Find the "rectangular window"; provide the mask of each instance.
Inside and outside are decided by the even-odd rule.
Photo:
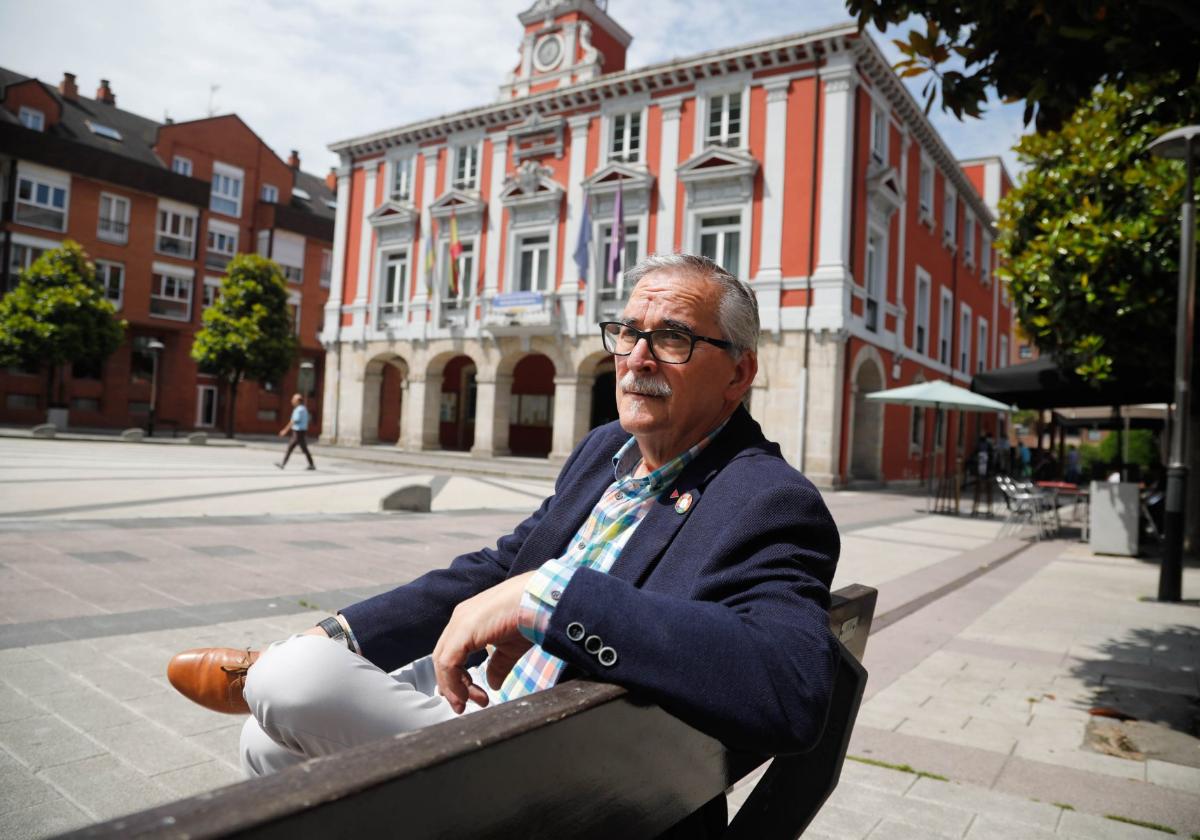
[[[235,226],[227,226],[211,220],[208,225],[207,246],[205,262],[206,267],[222,271],[237,252],[238,230]]]
[[[957,236],[957,198],[955,190],[947,182],[945,190],[943,214],[943,232],[944,242],[948,244],[954,244]]]
[[[220,294],[221,278],[206,277],[203,282],[202,299],[202,310],[207,309],[215,303]]]
[[[160,207],[158,214],[156,242],[156,251],[189,260],[194,257],[196,217]]]
[[[631,163],[640,161],[641,129],[641,111],[635,111],[627,113],[614,115],[611,119],[609,159]]]
[[[927,353],[931,281],[929,277],[918,269],[917,278],[914,347],[915,352],[922,355]]]
[[[960,354],[958,369],[963,373],[970,373],[971,337],[971,312],[969,307],[963,305],[960,311],[960,333],[958,343]]]
[[[331,284],[332,258],[332,252],[327,249],[322,249],[322,255],[319,282],[320,286],[324,288],[329,288]]]
[[[20,275],[24,272],[39,258],[45,253],[45,249],[37,247],[13,243],[11,247],[8,279],[9,289],[15,288],[20,279]]]
[[[7,409],[21,411],[32,411],[37,410],[38,404],[38,399],[36,395],[12,393],[7,393],[5,405]]]
[[[473,189],[477,188],[479,148],[477,142],[458,146],[454,150],[455,162],[453,187],[460,189]]]
[[[95,263],[97,279],[104,291],[105,297],[112,302],[117,311],[121,309],[123,302],[124,268],[122,264],[97,260]]]
[[[261,421],[276,422],[278,421],[278,413],[277,409],[259,409],[255,418]]]
[[[919,217],[921,221],[932,224],[934,220],[934,171],[932,163],[922,158],[920,169],[919,198]]]
[[[190,177],[192,174],[192,161],[188,158],[178,155],[173,157],[172,164],[172,171],[178,174]]]
[[[939,347],[938,360],[945,365],[950,365],[952,331],[952,296],[948,290],[943,289],[940,306],[939,319]]]
[[[238,168],[215,162],[210,197],[210,210],[216,212],[235,217],[240,216],[243,178],[243,172]]]
[[[99,208],[98,238],[108,241],[119,243],[127,243],[130,212],[130,204],[129,199],[101,192]]]
[[[460,242],[462,250],[454,267],[457,272],[457,294],[452,294],[451,285],[454,280],[449,252],[449,242],[445,244],[444,257],[442,262],[443,268],[442,303],[443,309],[455,309],[463,307],[471,297],[474,272],[474,242]]]
[[[602,260],[597,271],[599,294],[600,300],[624,300],[629,291],[625,282],[625,272],[637,263],[640,243],[639,224],[625,224],[625,234],[624,251],[621,255],[620,270],[612,280],[608,277],[613,239],[613,225],[609,224],[601,226],[599,255]]]
[[[395,201],[405,202],[412,200],[413,177],[414,159],[410,156],[392,161],[392,174],[390,198]]]
[[[152,274],[150,309],[151,315],[174,320],[189,321],[193,281],[190,277],[161,273]]]
[[[991,279],[992,244],[990,238],[985,234],[981,234],[980,262],[980,276],[981,282],[985,287],[990,286]]]
[[[44,181],[28,175],[19,175],[18,180],[14,219],[17,223],[59,231],[65,231],[68,191],[66,186]]]
[[[26,128],[39,132],[44,131],[44,113],[39,110],[25,106],[21,106],[19,110],[19,118],[20,124]]]
[[[197,415],[196,426],[202,428],[207,428],[215,426],[217,416],[218,394],[217,387],[212,385],[199,385],[197,389]]]
[[[741,145],[743,133],[742,108],[742,93],[740,91],[710,96],[708,100],[707,123],[705,137],[707,145],[717,145],[731,147],[737,147]]]
[[[877,163],[884,164],[887,160],[887,136],[888,130],[886,114],[879,107],[872,107],[871,114],[871,152],[873,160]]]
[[[968,265],[973,265],[975,257],[975,219],[973,214],[969,210],[964,212],[964,254],[965,260]]]
[[[271,184],[264,183],[261,188],[261,201],[268,203],[278,203],[279,199],[279,192],[277,187]]]
[[[517,291],[547,291],[549,287],[549,267],[550,255],[549,234],[526,235],[520,238],[518,246],[519,269],[518,273],[519,285]]]
[[[71,412],[90,413],[100,413],[100,404],[98,398],[78,397],[71,398],[70,407]]]
[[[919,449],[923,446],[924,440],[925,416],[926,408],[922,406],[913,406],[910,422],[910,447],[913,449]]]
[[[866,256],[864,322],[867,330],[879,331],[879,304],[880,292],[885,286],[886,250],[883,236],[873,231],[868,236]]]
[[[987,369],[988,351],[988,324],[987,320],[979,317],[978,324],[976,362],[976,372],[982,372]]]
[[[997,361],[997,367],[1005,367],[1009,365],[1008,338],[1005,334],[999,337],[999,357]]]
[[[288,304],[289,321],[292,325],[295,334],[298,338],[300,334],[302,311],[301,304],[301,297],[298,293],[289,297]]]
[[[271,237],[271,258],[278,263],[287,281],[292,284],[301,284],[303,280],[303,269],[306,245],[305,237],[286,231],[276,229]]]
[[[739,272],[741,219],[739,215],[703,218],[700,222],[700,250],[701,254],[715,261],[736,278]]]
[[[404,298],[405,279],[408,275],[408,261],[407,252],[402,251],[386,255],[384,265],[383,280],[379,304],[379,315],[383,316],[399,314],[402,310]]]

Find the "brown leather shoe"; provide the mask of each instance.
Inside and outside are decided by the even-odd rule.
[[[247,671],[259,656],[259,651],[225,648],[201,648],[181,652],[171,659],[167,668],[168,679],[172,686],[190,700],[213,711],[228,714],[249,714],[250,710],[243,696],[243,690]]]

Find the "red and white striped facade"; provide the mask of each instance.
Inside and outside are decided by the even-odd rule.
[[[392,441],[408,449],[468,449],[476,455],[523,454],[565,456],[591,426],[612,416],[611,362],[601,349],[596,323],[621,311],[625,289],[607,285],[604,268],[618,187],[622,197],[627,263],[652,252],[704,251],[750,282],[760,305],[764,333],[750,409],[791,462],[825,486],[855,479],[898,481],[919,478],[922,444],[932,445],[935,425],[921,412],[863,402],[866,392],[947,376],[964,385],[978,369],[1004,365],[1011,309],[993,270],[993,212],[979,190],[1009,183],[997,158],[960,167],[870,37],[850,24],[702,54],[634,70],[622,69],[630,37],[593,0],[540,0],[520,18],[525,27],[520,63],[492,104],[332,144],[340,159],[332,287],[321,338],[327,349],[324,440],[346,443]],[[462,246],[458,295],[452,295],[448,252],[452,217]],[[591,234],[585,283],[574,259],[586,202]]]

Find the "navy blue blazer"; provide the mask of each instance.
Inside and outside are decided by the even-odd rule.
[[[583,673],[639,691],[690,724],[733,747],[767,753],[799,752],[813,746],[824,724],[837,661],[835,640],[828,628],[829,589],[841,546],[836,527],[816,488],[782,458],[778,446],[765,440],[758,424],[740,407],[718,437],[686,468],[645,517],[607,575],[587,568],[578,570],[556,606],[543,647],[569,664],[562,678]],[[560,557],[613,479],[612,457],[630,436],[615,422],[589,432],[562,467],[553,495],[494,547],[459,556],[446,568],[342,610],[368,660],[389,671],[430,653],[456,604],[510,576],[532,570],[548,559]],[[595,653],[594,636],[616,653],[616,661],[605,667]],[[691,495],[691,507],[680,514],[672,490]]]

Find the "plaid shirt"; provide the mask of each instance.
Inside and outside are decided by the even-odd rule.
[[[604,493],[587,520],[572,539],[568,550],[562,557],[546,561],[532,576],[522,597],[518,621],[520,632],[534,644],[515,665],[498,692],[500,701],[515,699],[554,685],[566,664],[562,660],[547,653],[541,646],[556,604],[578,568],[585,567],[607,574],[655,500],[697,455],[725,427],[723,423],[698,443],[645,477],[635,478],[633,473],[642,460],[635,438],[631,437],[613,458],[615,480]]]

